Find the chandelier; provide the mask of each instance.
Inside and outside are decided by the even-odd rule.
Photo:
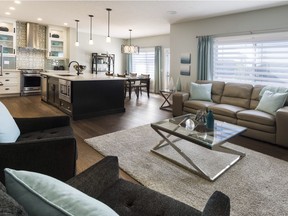
[[[129,45],[121,45],[121,52],[123,53],[130,54],[135,53],[139,53],[139,47],[134,45],[131,45],[131,35],[132,29],[129,29],[130,33],[130,36]]]

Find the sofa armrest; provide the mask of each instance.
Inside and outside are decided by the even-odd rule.
[[[20,130],[22,134],[31,132],[36,131],[48,129],[58,127],[70,126],[70,117],[68,116],[52,116],[50,117],[45,117],[25,118],[14,118],[14,119]]]
[[[60,180],[65,181],[75,176],[76,165],[77,151],[76,139],[72,136],[71,137],[55,138],[45,139],[30,141],[21,141],[13,143],[0,143],[0,181],[4,183],[5,182],[4,175],[4,168],[10,168],[14,169],[32,171],[42,173],[56,178]]]
[[[285,106],[285,107],[278,109],[276,113],[276,144],[281,145],[287,148],[288,146],[287,138],[288,124],[288,106]]]
[[[177,92],[173,94],[172,98],[173,104],[172,103],[173,112],[173,116],[179,116],[183,114],[183,102],[189,99],[189,93],[185,92]]]
[[[215,191],[209,199],[202,213],[202,216],[214,216],[218,215],[225,216],[229,216],[230,214],[230,201],[229,197],[222,193],[223,192]]]
[[[86,170],[69,180],[66,183],[76,188],[86,194],[92,197],[97,198],[101,193],[112,185],[118,180],[119,180],[119,171],[118,158],[114,156],[108,156],[103,159]]]

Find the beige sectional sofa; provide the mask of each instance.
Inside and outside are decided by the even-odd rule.
[[[196,113],[197,110],[204,109],[208,107],[213,111],[215,119],[246,127],[248,128],[242,135],[252,138],[286,147],[288,147],[288,104],[287,99],[284,107],[277,110],[276,115],[271,114],[257,110],[255,110],[260,100],[259,94],[264,86],[262,85],[255,85],[235,83],[228,83],[216,81],[198,81],[195,83],[203,84],[212,83],[211,95],[212,101],[189,100],[189,93],[185,92],[176,92],[173,96],[173,116],[178,116],[184,113]]]

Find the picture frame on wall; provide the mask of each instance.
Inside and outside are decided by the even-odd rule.
[[[182,64],[180,67],[180,75],[189,76],[190,76],[190,65],[186,64]]]
[[[180,59],[180,63],[183,64],[191,64],[191,53],[182,53]]]

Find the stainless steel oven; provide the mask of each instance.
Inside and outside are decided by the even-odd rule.
[[[32,95],[36,95],[41,94],[41,77],[40,73],[44,71],[41,69],[21,69],[21,83],[20,81],[21,87],[21,96]]]

